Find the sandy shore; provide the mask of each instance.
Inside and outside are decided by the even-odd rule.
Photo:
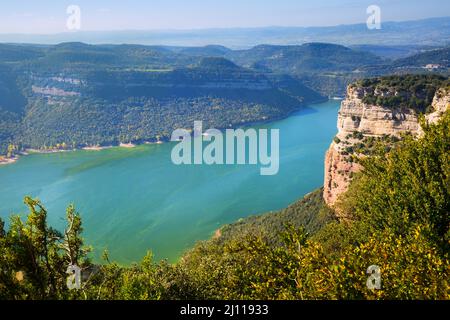
[[[48,154],[57,153],[68,152],[75,151],[72,149],[59,149],[51,150],[53,149],[46,150],[30,149],[26,149],[24,153],[23,151],[20,155],[36,154]]]
[[[149,141],[145,141],[144,144],[147,145],[162,144],[164,144],[164,142],[162,141],[151,142]]]
[[[131,143],[120,143],[120,146],[90,146],[74,149],[63,149],[47,150],[31,149],[27,149],[23,151],[18,155],[12,158],[7,158],[3,156],[0,156],[0,165],[6,165],[11,164],[19,160],[19,156],[25,156],[31,154],[47,154],[65,152],[70,152],[79,150],[94,151],[99,151],[116,147],[125,148],[134,148],[138,145]],[[158,141],[156,142],[146,142],[143,144],[163,144],[163,141]]]
[[[136,147],[136,145],[132,143],[120,143],[120,144],[119,146],[123,148],[132,148]]]
[[[93,151],[99,151],[107,149],[112,148],[112,146],[87,146],[89,147],[85,147],[81,148],[82,150]]]
[[[18,159],[18,157],[8,158],[4,157],[0,157],[0,165],[4,165],[11,164],[17,161]]]

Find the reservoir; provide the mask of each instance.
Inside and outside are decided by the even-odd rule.
[[[278,174],[271,176],[261,176],[259,165],[174,165],[171,160],[171,151],[174,143],[143,145],[133,148],[114,148],[97,151],[81,151],[47,154],[34,154],[22,157],[15,164],[0,166],[0,217],[6,221],[11,214],[27,214],[22,198],[27,195],[40,199],[48,211],[48,224],[62,231],[65,225],[65,208],[72,202],[81,215],[83,223],[85,244],[93,246],[95,261],[99,258],[104,249],[108,249],[111,260],[126,264],[140,260],[148,250],[154,251],[155,259],[166,259],[173,262],[198,241],[209,239],[220,226],[247,216],[282,209],[323,184],[324,155],[337,131],[336,122],[340,101],[331,100],[325,103],[310,105],[284,119],[261,125],[255,125],[254,128],[279,129],[280,141],[280,161]]]

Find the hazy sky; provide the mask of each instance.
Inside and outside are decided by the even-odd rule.
[[[400,21],[442,16],[450,16],[450,0],[315,0],[311,1],[299,0],[116,0],[112,1],[100,0],[0,0],[0,33],[57,33],[67,31],[66,24],[68,16],[66,10],[69,5],[78,5],[81,10],[81,31],[97,30],[182,29],[275,26],[322,26],[342,24],[363,23],[367,20],[366,8],[373,3],[381,8],[382,21]]]

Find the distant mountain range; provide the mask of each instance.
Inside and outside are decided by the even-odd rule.
[[[365,23],[349,25],[343,25],[327,27],[277,27],[185,30],[135,31],[88,31],[72,32],[48,35],[8,34],[0,34],[0,42],[54,44],[64,42],[84,42],[94,44],[118,44],[129,43],[149,45],[190,46],[203,46],[211,44],[218,44],[236,49],[248,48],[261,44],[286,45],[296,45],[311,42],[320,42],[335,43],[345,45],[356,45],[419,46],[445,46],[450,44],[450,17],[440,17],[421,20],[397,22],[382,22],[381,30],[369,30]]]

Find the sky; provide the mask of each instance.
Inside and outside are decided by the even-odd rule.
[[[450,0],[315,0],[311,1],[299,0],[109,0],[0,0],[0,33],[50,34],[70,31],[67,26],[68,15],[67,8],[71,5],[78,5],[81,15],[80,31],[191,29],[247,27],[282,26],[330,26],[344,24],[365,23],[368,17],[366,10],[369,5],[378,5],[381,10],[381,21],[396,21],[413,20],[434,17],[450,16]]]

